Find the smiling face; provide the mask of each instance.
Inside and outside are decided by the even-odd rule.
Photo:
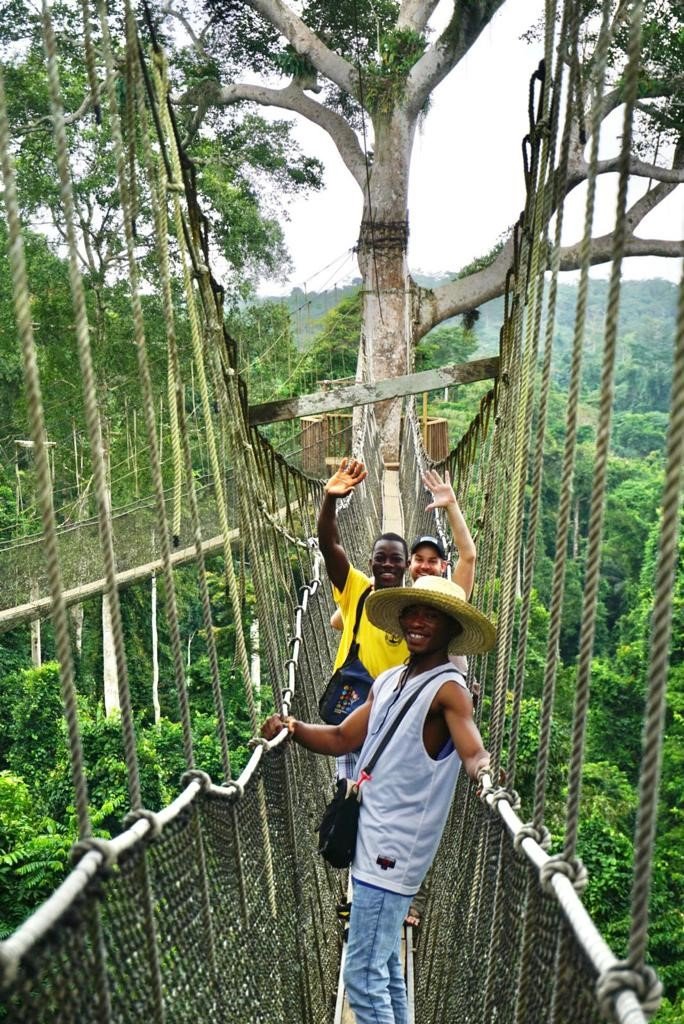
[[[399,615],[399,623],[404,634],[409,651],[413,654],[425,655],[448,649],[451,639],[461,631],[461,625],[454,619],[428,604],[413,604],[404,608]]]
[[[370,568],[376,590],[391,587],[396,587],[402,585],[407,566],[406,556],[404,546],[400,541],[380,538],[375,544],[370,562]]]
[[[441,559],[435,548],[429,544],[424,544],[417,548],[411,556],[409,567],[409,575],[413,581],[425,575],[439,576],[443,575],[447,564],[445,560]]]

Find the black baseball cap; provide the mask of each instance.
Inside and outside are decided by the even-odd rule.
[[[420,537],[415,541],[410,549],[410,554],[413,555],[420,546],[430,545],[435,549],[441,560],[446,560],[446,555],[443,547],[440,541],[432,536],[426,535]]]

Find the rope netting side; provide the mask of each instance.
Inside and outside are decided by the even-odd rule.
[[[190,318],[194,381],[198,382],[209,425],[216,402],[218,430],[210,445],[211,485],[222,535],[211,550],[223,550],[237,642],[237,659],[253,731],[272,703],[314,720],[322,683],[328,675],[337,641],[329,626],[332,604],[328,589],[320,586],[320,557],[312,541],[322,486],[294,469],[247,423],[245,389],[235,373],[232,342],[223,332],[221,294],[208,269],[205,226],[168,102],[164,55],[156,46],[149,66],[136,34],[131,9],[126,7],[126,103],[122,113],[128,146],[120,130],[107,16],[100,4],[100,26],[106,70],[102,99],[113,129],[140,373],[148,398],[148,441],[153,457],[156,449],[155,417],[150,405],[133,223],[140,198],[148,198],[153,213],[168,354],[167,383],[171,414],[174,488],[164,491],[157,463],[153,469],[167,598],[165,604],[174,654],[188,775],[186,789],[172,805],[154,813],[143,809],[134,792],[135,814],[125,831],[112,840],[91,840],[77,849],[78,865],[53,896],[0,949],[8,1020],[43,1021],[237,1019],[322,1021],[330,1014],[337,978],[340,940],[334,906],[343,894],[339,877],[314,856],[313,829],[320,818],[331,781],[331,765],[300,750],[259,744],[242,776],[232,782],[221,686],[204,562],[206,523],[199,505],[183,399],[187,366],[181,365],[171,287],[171,275],[180,271]],[[223,784],[215,785],[194,763],[190,706],[174,615],[171,539],[177,545],[180,483],[189,515],[209,657],[223,769]],[[340,527],[351,557],[364,565],[381,516],[381,469],[374,418],[370,408],[359,418],[353,451],[370,469],[360,497],[340,504]],[[246,580],[253,586],[262,653],[263,685],[259,690],[248,663],[243,614]],[[236,560],[229,511],[240,528],[240,555]],[[107,585],[116,601],[117,572],[110,556]],[[129,728],[132,778],[137,770],[133,732]],[[175,248],[166,235],[169,207],[175,230]],[[57,615],[65,600],[61,583],[54,592]],[[130,133],[138,133],[141,151],[139,168]],[[110,517],[105,535],[109,551],[114,550]],[[68,179],[68,152],[63,140],[64,182]]]
[[[430,898],[419,944],[417,1010],[424,1022],[448,1019],[508,1021],[523,1024],[532,1019],[569,1022],[644,1021],[658,1008],[660,986],[645,958],[649,893],[672,606],[672,587],[681,495],[679,366],[682,323],[681,307],[673,366],[672,410],[664,489],[664,514],[655,591],[651,665],[659,664],[649,680],[635,861],[629,953],[623,963],[606,944],[583,907],[581,896],[588,877],[577,855],[583,748],[588,702],[609,446],[627,178],[635,83],[638,76],[641,3],[605,1],[596,24],[595,53],[588,73],[582,70],[577,55],[582,4],[546,4],[545,60],[533,77],[530,99],[530,139],[525,171],[529,191],[525,210],[514,232],[514,262],[509,275],[500,348],[501,372],[491,399],[492,430],[488,434],[486,458],[473,456],[483,429],[480,416],[437,471],[448,468],[477,545],[475,604],[498,619],[497,653],[473,669],[480,685],[476,715],[492,755],[492,776],[485,779],[483,808],[468,781],[460,779],[452,817],[429,879]],[[555,690],[569,548],[590,260],[602,108],[616,33],[624,33],[627,45],[614,256],[606,322],[601,400],[580,640],[580,655],[563,852],[550,858],[547,814],[551,792],[557,807],[560,796],[550,776],[551,738],[556,721]],[[541,687],[537,768],[533,786],[522,776],[533,819],[524,824],[514,786],[520,770],[519,735],[525,696],[542,492],[556,472],[546,461],[546,425],[556,333],[556,310],[569,150],[586,131],[588,175],[559,502],[544,676]],[[419,481],[426,462],[416,422],[406,433],[414,449],[403,453],[402,482],[410,534],[442,534],[433,514],[423,515],[427,495]],[[499,765],[506,770],[505,783],[497,785]],[[535,103],[534,81],[542,88]]]

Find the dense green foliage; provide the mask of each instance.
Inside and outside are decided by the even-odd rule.
[[[663,281],[625,284],[603,559],[604,568],[592,676],[592,695],[587,738],[580,851],[592,874],[586,904],[616,951],[623,951],[628,927],[632,839],[635,821],[649,630],[663,466],[663,429],[667,416],[675,289]],[[0,871],[4,883],[0,927],[9,931],[64,872],[75,826],[71,804],[69,767],[55,665],[30,670],[27,630],[3,636],[0,651],[4,680],[0,708]],[[229,327],[238,340],[240,361],[256,401],[314,389],[322,378],[340,379],[354,374],[360,318],[359,296],[353,292],[320,318],[314,341],[302,349],[296,344],[292,320],[283,303],[262,303],[233,313]],[[562,834],[566,778],[592,474],[605,284],[593,282],[588,320],[572,530],[561,641],[547,818],[558,841]],[[676,994],[684,982],[682,911],[684,868],[679,783],[684,765],[683,576],[680,568],[675,596],[674,651],[670,682],[653,894],[652,957],[662,975],[670,1002],[659,1017],[670,1024],[682,1020]],[[547,470],[537,553],[537,567],[515,783],[528,809],[533,798],[562,447],[564,435],[568,353],[576,292],[572,286],[560,287],[556,358],[548,425]],[[183,766],[180,732],[162,605],[159,616],[162,721],[154,725],[151,706],[150,598],[148,585],[122,592],[145,804],[157,808],[175,792]],[[103,835],[117,830],[128,799],[118,720],[103,715],[100,606],[87,603],[78,672],[84,742],[90,771],[93,823]],[[179,572],[181,623],[189,659],[188,680],[195,716],[197,762],[218,778],[221,772],[203,634],[192,571]],[[233,666],[232,624],[226,605],[220,562],[210,576],[235,769],[244,761],[248,726],[240,679]],[[487,351],[495,310],[486,307],[477,322],[448,324],[427,337],[416,355],[419,369],[475,357]],[[472,387],[432,398],[431,412],[448,416],[457,437],[473,409]],[[0,501],[8,525],[15,524],[15,481],[5,472]],[[44,657],[53,651],[49,628],[43,630]],[[40,260],[51,260],[50,253],[35,240]],[[52,263],[56,283],[63,272],[59,260]],[[16,368],[15,409],[22,401]],[[11,348],[4,344],[5,362],[10,367]],[[51,291],[59,310],[59,286]],[[54,315],[46,295],[46,318]]]
[[[666,422],[669,406],[675,289],[664,281],[641,281],[624,285],[598,626],[594,654],[579,850],[592,874],[586,904],[618,953],[625,948],[640,753]],[[182,113],[217,254],[225,267],[228,327],[237,340],[239,361],[254,402],[315,390],[321,380],[354,376],[361,323],[360,294],[355,286],[334,296],[296,293],[289,301],[245,305],[259,274],[276,272],[287,260],[279,218],[290,194],[320,187],[321,165],[298,150],[286,123],[262,120],[251,108],[245,117],[233,110],[209,111],[202,134],[193,134],[187,111]],[[90,465],[66,267],[53,142],[46,128],[48,105],[37,9],[12,0],[3,6],[2,55],[10,101],[32,295],[32,311],[53,459],[58,521],[72,523],[93,513]],[[51,629],[43,624],[43,667],[32,669],[27,628],[0,637],[0,934],[9,933],[64,875],[76,831],[68,754]],[[121,278],[123,236],[108,122],[98,127],[91,115],[71,128],[75,195],[100,411],[111,470],[113,505],[126,505],[151,492],[128,290]],[[684,761],[684,577],[680,562],[674,597],[675,616],[652,904],[651,956],[662,975],[669,1001],[658,1019],[671,1024],[684,1021],[684,823],[680,790]],[[566,581],[547,812],[556,840],[561,836],[593,466],[606,284],[593,281],[588,309],[570,561]],[[560,286],[544,489],[516,783],[529,809],[533,794],[568,383],[576,289]],[[160,721],[155,723],[152,708],[151,600],[148,583],[121,593],[144,804],[158,809],[176,793],[185,762],[160,585]],[[304,15],[331,44],[359,60],[369,106],[381,113],[395,101],[426,40],[395,27],[397,4],[389,0],[370,4],[305,2]],[[118,715],[104,715],[101,604],[85,603],[76,672],[93,823],[98,834],[116,833],[129,802]],[[30,451],[14,444],[29,432],[11,299],[6,231],[0,224],[0,545],[37,531],[35,480]],[[206,0],[216,17],[204,40],[209,58],[189,49],[176,52],[172,73],[176,87],[236,77],[244,67],[310,80],[313,70],[242,2]],[[198,766],[222,778],[206,646],[193,570],[176,574]],[[245,762],[249,732],[242,679],[234,664],[234,625],[226,603],[223,567],[219,558],[210,565],[210,585],[234,772]],[[162,434],[168,430],[165,338],[158,294],[158,265],[151,243],[149,194],[142,175],[138,195],[138,255],[145,285],[143,300],[155,402]],[[502,303],[493,301],[474,318],[443,325],[422,340],[416,355],[417,370],[496,352]],[[660,74],[681,82],[681,32],[670,31],[681,2],[646,4],[644,97]],[[57,4],[52,9],[59,28],[64,93],[69,111],[78,108],[86,83],[77,4]],[[469,422],[485,384],[432,396],[430,413],[447,418],[455,441]],[[671,139],[681,126],[681,98],[674,92],[641,118]],[[192,384],[186,396],[195,473],[203,480],[205,423]],[[325,101],[358,124],[359,110],[330,86]],[[188,355],[188,334],[183,302],[176,292],[180,354]],[[296,445],[290,427],[272,431],[281,446]],[[253,601],[247,584],[243,612],[249,625]],[[642,140],[643,156],[651,155],[655,133]],[[164,481],[171,479],[167,450]]]

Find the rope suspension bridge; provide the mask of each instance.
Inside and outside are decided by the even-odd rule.
[[[0,615],[4,630],[50,612],[55,634],[79,831],[71,872],[50,898],[0,946],[1,1019],[13,1022],[312,1022],[334,1020],[341,939],[335,906],[345,895],[343,879],[317,856],[313,837],[333,781],[331,763],[279,738],[255,741],[245,770],[233,776],[206,565],[210,553],[223,553],[236,652],[252,734],[260,733],[260,697],[253,684],[243,618],[242,573],[248,573],[254,589],[264,665],[277,708],[311,722],[337,646],[329,625],[332,603],[314,536],[323,487],[281,456],[257,425],[223,319],[222,291],[211,271],[209,227],[197,199],[195,169],[183,148],[170,101],[168,65],[147,10],[142,28],[126,2],[124,37],[114,46],[105,2],[98,0],[95,19],[84,2],[84,43],[94,105],[111,126],[125,239],[126,265],[153,491],[155,558],[122,560],[110,507],[84,286],[78,263],[70,154],[52,17],[46,3],[42,15],[53,130],[98,518],[98,552],[77,565],[68,555],[95,524],[60,531],[55,516],[44,413],[4,86],[0,79],[0,150],[15,304],[35,458],[45,574],[37,596],[19,595]],[[494,380],[462,440],[437,469],[450,471],[467,518],[477,529],[479,563],[473,602],[497,622],[497,649],[469,665],[469,683],[480,682],[476,715],[492,755],[492,772],[478,793],[462,772],[453,808],[431,876],[430,896],[414,967],[415,1020],[420,1024],[451,1022],[587,1024],[604,1020],[638,1024],[656,1012],[662,987],[647,961],[648,911],[679,520],[684,426],[684,286],[678,316],[651,637],[627,956],[619,960],[598,931],[580,900],[587,874],[577,854],[583,756],[597,610],[631,134],[639,77],[641,3],[619,5],[629,17],[629,54],[623,80],[625,110],[608,303],[565,822],[552,854],[545,814],[572,496],[600,127],[593,127],[562,466],[533,806],[521,808],[515,785],[542,490],[549,470],[544,461],[570,130],[575,113],[580,5],[571,1],[545,27],[545,58],[531,81],[529,134],[524,143],[527,202],[517,225]],[[157,573],[162,577],[186,769],[177,798],[158,811],[144,808],[119,593],[123,586]],[[106,594],[111,609],[130,809],[120,834],[108,840],[93,836],[67,606],[94,594]],[[445,532],[438,511],[427,513],[421,475],[429,465],[412,396],[406,398],[399,468],[383,467],[372,401],[387,396],[370,385],[354,416],[353,456],[364,461],[369,476],[339,513],[340,534],[352,563],[363,565],[386,516],[388,485],[396,484],[405,536]],[[180,563],[196,567],[214,699],[222,778],[211,779],[195,749],[175,582]],[[142,298],[148,285],[137,260],[136,214],[143,197],[152,210],[156,262],[167,343],[173,487],[164,487]],[[201,400],[210,484],[197,486],[183,393],[191,365]],[[610,47],[619,23],[605,2],[591,87],[601,97]],[[190,340],[188,361],[179,343],[173,277],[180,279]],[[98,68],[92,33],[99,34],[104,67]],[[236,572],[235,541],[243,552]]]

